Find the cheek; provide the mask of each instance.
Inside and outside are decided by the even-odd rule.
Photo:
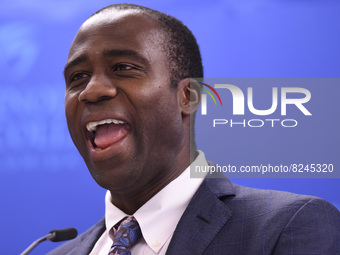
[[[78,93],[65,92],[65,113],[67,120],[67,121],[72,120],[76,117],[78,106]]]
[[[147,86],[143,89],[139,90],[138,94],[135,97],[138,102],[141,109],[149,110],[151,114],[151,112],[159,112],[165,114],[170,111],[176,111],[177,107],[178,107],[176,91],[170,88],[170,84],[165,81],[152,85],[148,85],[152,88],[147,87]]]
[[[67,122],[69,128],[69,130],[72,125],[72,120],[74,120],[75,115],[74,110],[76,107],[74,101],[73,99],[72,101],[72,97],[71,97],[66,94],[65,97],[65,114]]]
[[[164,90],[157,93],[152,94],[152,97],[145,95],[144,99],[140,106],[141,111],[139,115],[141,116],[145,125],[146,131],[151,134],[154,138],[163,140],[164,139],[170,138],[178,134],[179,131],[182,127],[181,122],[182,124],[181,112],[178,105],[176,94]]]
[[[66,92],[65,97],[65,114],[69,131],[72,138],[75,143],[75,137],[77,133],[80,134],[80,129],[79,131],[80,125],[80,120],[78,116],[77,117],[78,105],[78,97],[74,94],[67,94]]]

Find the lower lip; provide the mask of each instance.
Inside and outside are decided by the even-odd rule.
[[[91,141],[91,140],[88,139],[89,154],[92,161],[101,161],[116,157],[118,155],[125,149],[123,148],[127,148],[128,138],[131,133],[131,129],[129,132],[124,135],[121,139],[112,144],[108,147],[104,149],[95,149]]]

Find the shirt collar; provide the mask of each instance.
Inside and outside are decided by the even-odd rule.
[[[134,213],[134,216],[137,220],[140,226],[144,240],[154,252],[158,252],[172,235],[181,217],[193,196],[202,182],[204,178],[190,178],[190,167],[189,165],[181,175],[167,185]],[[129,216],[111,203],[111,195],[109,191],[107,191],[105,199],[105,221],[107,230],[109,230],[125,217]],[[192,164],[206,166],[208,165],[203,152],[198,150],[198,155]]]

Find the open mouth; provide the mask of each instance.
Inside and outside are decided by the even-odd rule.
[[[88,136],[93,147],[97,150],[103,150],[109,147],[122,139],[128,134],[130,130],[130,126],[125,122],[121,120],[113,119],[103,119],[105,120],[91,122],[87,123],[86,126],[88,132]]]

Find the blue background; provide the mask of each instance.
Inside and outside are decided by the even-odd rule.
[[[104,215],[104,190],[93,181],[69,137],[65,121],[63,108],[64,86],[62,72],[72,40],[83,21],[97,10],[116,1],[31,0],[0,1],[0,125],[0,157],[1,161],[0,176],[0,239],[2,254],[19,254],[34,240],[54,229],[75,226],[81,233]],[[224,0],[208,1],[151,0],[129,2],[145,5],[173,15],[183,21],[195,34],[201,48],[206,77],[280,77],[339,77],[340,42],[340,2],[333,0]],[[226,142],[221,143],[221,139],[204,128],[205,120],[198,116],[197,137],[199,148],[205,151],[208,159],[222,164],[236,157],[254,161],[259,158],[266,164],[268,148],[281,149],[275,157],[278,162],[289,159],[290,155],[299,155],[313,163],[316,154],[331,164],[339,150],[339,122],[337,96],[340,88],[334,86],[332,90],[323,91],[324,98],[332,109],[322,121],[329,129],[318,130],[307,124],[298,132],[289,134],[285,143],[281,144],[273,130],[269,140],[264,131],[257,131],[255,140],[253,131],[245,130],[239,137],[236,131],[222,133]],[[234,182],[254,187],[277,189],[319,196],[331,202],[340,208],[339,179],[238,179]],[[59,244],[45,243],[37,247],[32,254],[43,254]],[[305,134],[311,143],[301,147],[300,136]],[[309,152],[302,149],[312,145],[316,149],[308,160]],[[320,135],[328,139],[317,139]]]

